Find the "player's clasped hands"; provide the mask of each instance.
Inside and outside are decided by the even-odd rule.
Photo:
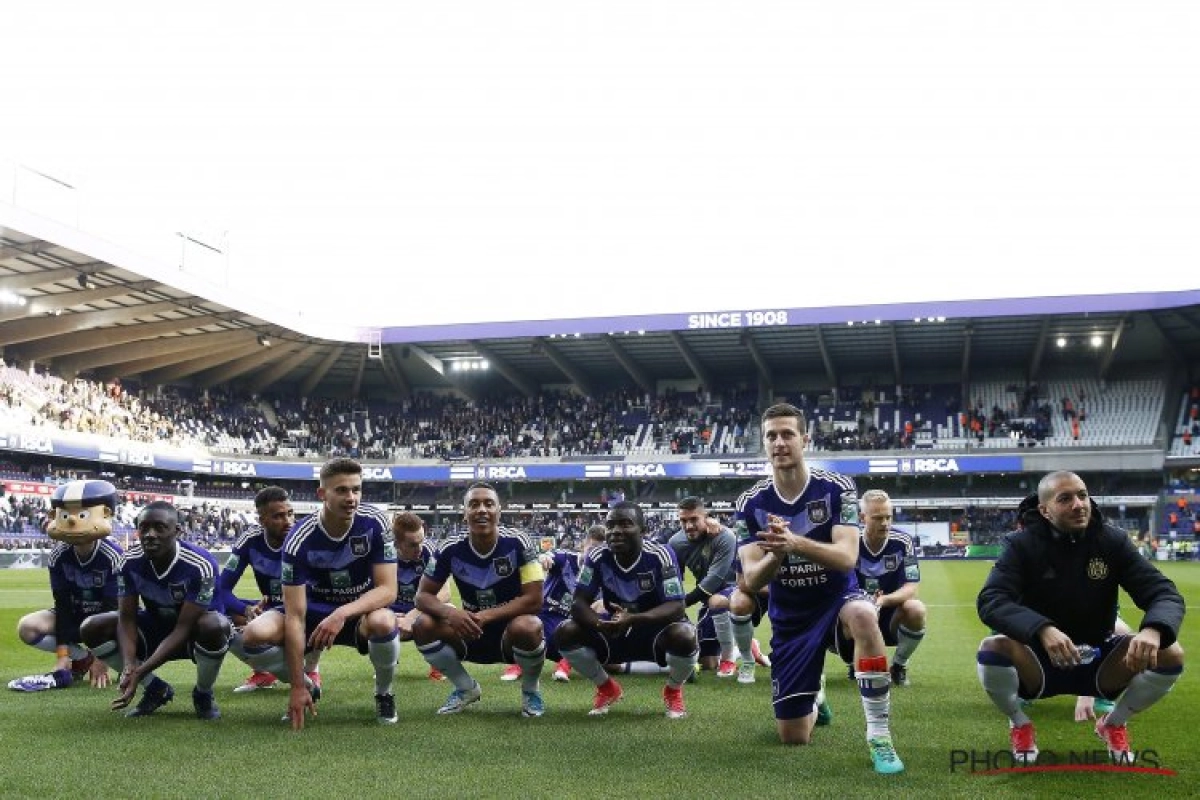
[[[446,621],[456,635],[465,641],[473,641],[482,636],[482,627],[476,615],[471,612],[457,608],[448,608]]]
[[[790,531],[788,530],[787,523],[783,518],[775,515],[768,515],[768,527],[757,534],[759,547],[767,552],[782,555],[787,551],[789,544]]]
[[[612,611],[609,619],[601,619],[596,626],[598,631],[603,634],[612,637],[619,637],[625,634],[632,625],[633,621],[629,613],[619,608]]]

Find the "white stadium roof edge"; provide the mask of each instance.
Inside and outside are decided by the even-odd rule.
[[[222,293],[175,264],[153,261],[78,230],[0,201],[0,346],[9,364],[45,363],[58,374],[141,380],[148,383],[186,382],[199,387],[231,385],[255,392],[286,391],[308,395],[399,399],[419,390],[457,390],[469,397],[517,391],[532,396],[541,386],[568,385],[589,396],[616,386],[637,386],[649,392],[662,383],[815,388],[857,383],[866,375],[875,383],[964,383],[986,370],[1038,380],[1067,367],[1100,378],[1149,370],[1195,380],[1200,357],[1200,289],[1190,290],[810,308],[751,309],[584,319],[454,323],[416,328],[359,329],[296,315],[290,318],[250,297],[216,300]],[[985,282],[964,268],[964,290]],[[531,299],[531,308],[553,304],[549,297]],[[489,369],[455,369],[487,361]]]

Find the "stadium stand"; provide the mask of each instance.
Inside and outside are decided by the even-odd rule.
[[[214,454],[261,455],[289,458],[345,456],[367,459],[495,459],[613,455],[739,454],[757,451],[756,404],[744,391],[718,395],[671,391],[652,399],[620,391],[588,399],[562,391],[544,391],[533,399],[519,395],[487,398],[477,403],[459,397],[419,392],[403,403],[240,397],[224,391],[193,392],[180,388],[150,390],[78,379],[70,381],[4,366],[0,372],[0,418],[8,425],[26,425],[147,443],[168,444]],[[1160,379],[1053,381],[1039,387],[1000,381],[981,382],[969,388],[974,402],[962,410],[955,386],[896,387],[893,391],[845,387],[835,401],[825,396],[812,403],[803,393],[796,400],[808,412],[815,451],[1044,447],[1048,448],[1154,446],[1162,423],[1165,385]],[[1185,454],[1197,421],[1186,416],[1194,403],[1185,403],[1173,427],[1172,454]]]

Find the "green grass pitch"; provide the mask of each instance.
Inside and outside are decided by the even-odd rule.
[[[107,710],[113,693],[82,686],[30,695],[0,690],[0,797],[321,797],[570,797],[639,798],[893,797],[1200,796],[1200,740],[1192,726],[1200,712],[1200,688],[1188,672],[1165,701],[1130,722],[1133,748],[1156,750],[1159,766],[1176,771],[1176,776],[1090,772],[982,775],[951,765],[953,751],[1006,751],[1006,724],[977,684],[974,649],[985,631],[974,613],[974,598],[990,563],[931,561],[924,563],[921,597],[929,606],[928,636],[910,665],[911,687],[893,691],[893,733],[908,771],[898,776],[875,776],[869,764],[860,699],[839,661],[825,663],[834,723],[817,731],[813,746],[789,749],[776,742],[766,671],[752,687],[706,673],[685,691],[690,717],[671,722],[662,713],[660,676],[621,676],[627,697],[605,718],[588,718],[592,687],[576,676],[566,685],[543,680],[548,715],[540,719],[521,719],[517,684],[499,682],[500,665],[468,666],[484,687],[483,701],[457,717],[434,716],[449,687],[426,680],[426,665],[410,644],[404,645],[395,689],[401,722],[393,727],[375,724],[370,663],[347,648],[335,648],[323,662],[326,692],[315,719],[298,735],[279,721],[288,697],[282,688],[237,696],[231,691],[249,672],[230,656],[216,688],[223,719],[207,724],[193,718],[189,691],[195,676],[191,663],[173,662],[159,672],[177,689],[177,699],[151,718],[131,721]],[[51,603],[45,570],[1,570],[0,575],[0,676],[3,680],[46,669],[51,657],[21,644],[15,634],[20,615]],[[1039,701],[1032,710],[1042,751],[1086,753],[1101,746],[1088,725],[1072,722],[1073,698]],[[1200,594],[1200,564],[1169,564],[1164,566],[1188,600],[1190,615]],[[1196,624],[1189,618],[1181,635],[1184,649],[1200,653]],[[1126,597],[1123,616],[1135,626],[1141,617]]]

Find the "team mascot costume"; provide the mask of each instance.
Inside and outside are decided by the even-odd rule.
[[[50,539],[63,543],[55,546],[50,555],[51,587],[54,598],[54,612],[51,619],[45,612],[35,612],[22,619],[18,626],[22,639],[32,646],[53,651],[61,659],[69,654],[72,659],[71,669],[57,669],[51,673],[27,676],[8,683],[10,689],[29,692],[69,686],[74,679],[84,677],[92,660],[91,654],[78,644],[78,627],[86,616],[103,610],[105,592],[95,584],[96,578],[90,571],[70,566],[56,570],[55,564],[73,565],[81,554],[86,563],[97,562],[95,549],[89,546],[111,535],[119,492],[111,483],[101,480],[79,480],[60,485],[50,498],[51,514],[46,532]]]
[[[85,544],[105,538],[111,534],[118,500],[118,491],[111,483],[101,480],[82,480],[60,485],[51,498],[52,518],[47,529],[49,538],[75,546]]]

